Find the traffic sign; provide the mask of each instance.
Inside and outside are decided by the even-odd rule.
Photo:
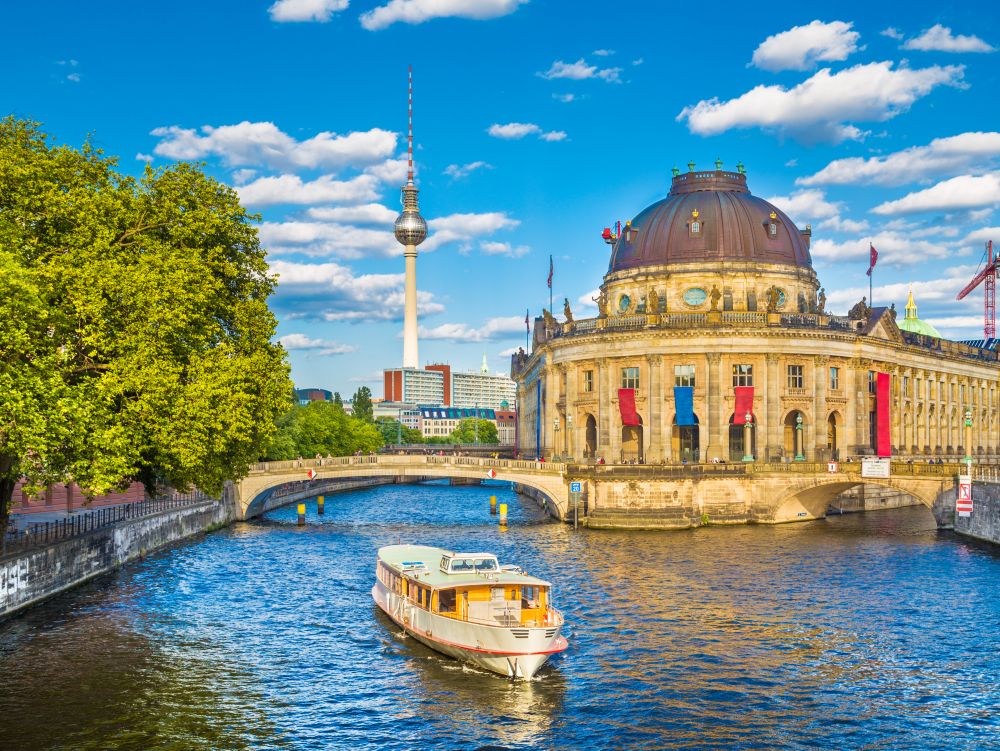
[[[956,502],[956,510],[959,516],[970,516],[973,511],[972,484],[970,475],[961,475],[959,479],[958,494]]]
[[[828,473],[838,473],[838,462],[834,461],[830,461],[828,464]]]
[[[582,492],[582,483],[575,481],[570,483],[570,492],[577,493]]]
[[[497,473],[496,472],[493,468],[489,468],[486,473],[486,477],[489,479],[493,479],[495,478]]]
[[[307,473],[309,480],[313,479],[317,476],[318,472],[314,469],[309,469]]]

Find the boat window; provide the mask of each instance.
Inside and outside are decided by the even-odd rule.
[[[439,612],[446,613],[454,613],[456,610],[456,593],[454,589],[447,589],[439,591]]]
[[[497,569],[497,563],[495,559],[489,558],[476,560],[475,567],[477,571],[493,571]]]
[[[471,571],[475,568],[473,559],[458,559],[451,562],[451,571]]]
[[[539,607],[538,598],[538,587],[534,586],[522,586],[522,608],[529,609]]]

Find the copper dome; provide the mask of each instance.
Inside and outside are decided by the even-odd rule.
[[[613,247],[608,273],[667,264],[726,261],[733,262],[755,262],[810,267],[809,232],[800,232],[784,213],[771,204],[748,193],[745,174],[725,171],[693,172],[674,175],[670,192],[666,198],[647,207],[623,228]]]

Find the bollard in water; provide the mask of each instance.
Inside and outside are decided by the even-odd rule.
[[[505,529],[507,526],[507,504],[499,504],[499,524],[501,529]]]
[[[298,504],[297,508],[298,516],[297,525],[301,526],[305,524],[306,505],[304,504]]]
[[[489,501],[490,499],[490,515],[496,515],[497,511],[497,499],[495,495],[491,495]]]
[[[317,497],[317,511],[319,515],[324,515],[324,496],[321,495]]]

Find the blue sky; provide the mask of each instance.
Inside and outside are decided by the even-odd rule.
[[[417,182],[431,233],[418,258],[421,360],[477,370],[485,352],[492,369],[507,371],[509,351],[524,342],[524,314],[548,305],[548,256],[554,255],[556,308],[568,296],[578,317],[595,311],[584,305],[606,272],[608,248],[600,239],[601,228],[633,216],[669,189],[671,166],[745,163],[751,192],[779,203],[799,225],[813,224],[813,261],[834,312],[843,312],[867,292],[868,242],[879,248],[875,303],[902,306],[912,283],[922,316],[956,339],[982,335],[982,292],[956,303],[954,296],[975,273],[988,238],[1000,242],[1000,12],[994,3],[715,4],[709,11],[668,3],[493,0],[287,0],[192,2],[63,2],[7,4],[0,90],[0,111],[38,120],[61,142],[79,145],[88,135],[131,172],[181,159],[203,160],[212,174],[238,188],[246,205],[263,215],[261,234],[280,282],[273,304],[298,386],[324,386],[348,394],[364,383],[381,396],[380,370],[401,363],[402,255],[390,232],[405,168],[406,66],[414,65]]]

